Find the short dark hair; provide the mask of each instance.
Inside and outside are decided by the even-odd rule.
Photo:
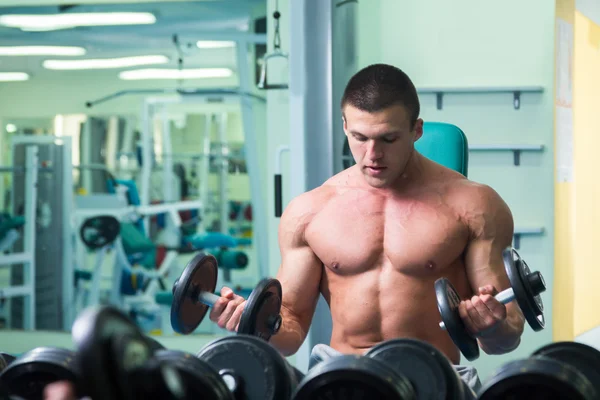
[[[400,104],[407,108],[411,121],[411,126],[413,126],[418,118],[420,113],[420,104],[416,88],[406,73],[396,67],[385,64],[373,64],[362,69],[353,76],[352,76],[347,85],[341,100],[341,107],[343,109],[348,104],[363,111],[370,112],[377,112],[393,105]]]

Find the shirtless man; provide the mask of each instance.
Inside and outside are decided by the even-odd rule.
[[[282,261],[277,277],[283,287],[282,328],[269,341],[286,356],[294,354],[305,340],[319,296],[323,295],[330,307],[333,325],[330,347],[337,352],[361,354],[382,341],[402,337],[415,338],[431,343],[439,349],[458,367],[461,354],[446,332],[438,327],[440,319],[433,282],[441,277],[449,278],[461,296],[460,314],[468,329],[477,336],[480,347],[486,354],[500,354],[512,351],[519,345],[525,319],[515,303],[503,305],[492,296],[509,287],[501,252],[513,242],[513,220],[510,210],[498,194],[488,186],[470,181],[460,174],[428,159],[415,150],[414,143],[423,135],[423,121],[419,117],[420,107],[416,89],[405,72],[388,65],[372,65],[358,72],[348,83],[341,104],[345,133],[356,164],[334,176],[321,186],[297,197],[290,202],[280,221],[279,242]],[[210,319],[228,330],[236,330],[245,302],[228,288],[222,288],[222,297],[211,310]]]
[[[415,150],[414,143],[423,135],[423,121],[419,118],[420,106],[415,87],[405,73],[390,65],[372,65],[358,72],[348,83],[341,104],[345,133],[356,164],[331,178],[320,187],[296,197],[290,202],[280,220],[279,241],[282,262],[277,277],[283,287],[282,328],[269,341],[286,356],[294,354],[306,338],[320,293],[328,301],[333,321],[333,331],[329,347],[333,352],[361,354],[382,341],[401,337],[416,338],[433,344],[459,368],[460,353],[446,332],[438,326],[440,319],[433,283],[440,277],[448,277],[464,300],[460,306],[460,314],[468,329],[477,337],[482,350],[488,354],[508,353],[518,346],[524,326],[524,319],[517,305],[510,303],[504,306],[492,296],[510,286],[500,252],[512,243],[513,223],[510,209],[491,187],[470,181],[463,176],[424,157]],[[210,319],[226,330],[236,331],[246,301],[226,287],[221,290],[222,298],[211,308]],[[463,375],[463,379],[476,391],[480,381]]]

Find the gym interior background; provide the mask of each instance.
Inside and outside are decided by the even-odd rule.
[[[507,0],[501,4],[471,0],[456,2],[429,0],[402,2],[394,0],[335,1],[331,13],[344,13],[345,24],[336,25],[348,46],[346,50],[334,47],[326,31],[312,30],[322,36],[301,39],[302,28],[325,0],[150,1],[80,0],[77,5],[60,7],[57,0],[4,0],[0,9],[0,19],[18,13],[40,14],[103,11],[153,12],[156,23],[140,25],[21,29],[0,25],[0,48],[13,45],[82,46],[88,54],[0,55],[0,208],[18,236],[0,259],[28,250],[23,244],[30,221],[17,219],[27,208],[29,169],[10,169],[27,165],[23,144],[39,144],[39,162],[52,161],[39,169],[35,224],[36,308],[12,294],[10,287],[22,285],[22,264],[2,265],[0,272],[0,351],[19,353],[41,345],[73,347],[68,324],[79,306],[114,295],[114,287],[137,286],[142,278],[157,282],[151,275],[173,249],[170,234],[179,230],[167,221],[168,210],[137,209],[137,216],[154,236],[140,239],[150,260],[138,257],[127,243],[97,249],[82,248],[79,229],[84,218],[98,212],[123,216],[123,206],[107,201],[114,180],[133,182],[143,204],[180,203],[185,227],[197,236],[189,240],[227,240],[220,236],[206,238],[206,232],[234,238],[223,247],[246,255],[248,261],[230,269],[229,283],[244,291],[267,275],[274,276],[279,265],[273,177],[279,171],[283,178],[283,207],[297,192],[302,166],[294,157],[295,147],[314,139],[301,131],[311,118],[298,103],[303,87],[295,84],[306,56],[295,52],[344,51],[352,60],[351,65],[323,71],[323,82],[342,81],[363,66],[378,62],[392,63],[406,71],[419,88],[423,120],[453,123],[463,130],[469,141],[469,178],[493,186],[509,204],[515,219],[515,245],[530,267],[543,273],[549,289],[542,295],[547,328],[537,333],[526,327],[521,346],[509,355],[483,356],[473,362],[484,379],[494,368],[509,360],[524,357],[542,344],[560,340],[577,340],[600,348],[598,272],[595,263],[600,215],[596,202],[600,188],[594,173],[600,123],[597,107],[600,94],[600,4],[591,0]],[[205,320],[193,335],[183,336],[168,330],[168,306],[158,304],[156,284],[131,295],[115,294],[129,311],[134,310],[141,326],[169,348],[195,352],[215,337],[228,334]],[[289,55],[268,60],[268,83],[289,83],[289,89],[258,89],[262,56],[274,52],[276,6],[281,15],[279,25],[281,51]],[[71,69],[66,62],[91,58],[118,58],[156,55],[152,61],[129,60],[130,65]],[[125,71],[166,68],[172,71],[205,68],[206,77],[175,75],[146,79],[152,72],[126,75]],[[343,158],[339,116],[330,108],[336,161]],[[37,315],[27,320],[28,308],[42,313],[50,295],[59,299],[61,315]],[[194,254],[175,250],[169,269],[174,277]],[[64,271],[95,271],[99,264],[103,279],[75,278]],[[302,366],[307,356],[305,347],[289,360]],[[129,273],[127,282],[113,281],[116,271]],[[177,95],[177,87],[196,93]],[[119,258],[120,246],[125,247],[125,260]],[[27,329],[28,320],[35,322],[35,330]],[[60,62],[42,64],[44,60],[64,60]]]

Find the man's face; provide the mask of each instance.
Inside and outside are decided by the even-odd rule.
[[[343,110],[344,118],[344,130],[348,140],[349,147],[357,165],[360,169],[369,185],[373,187],[383,188],[392,185],[402,174],[414,148],[414,142],[420,138],[422,134],[423,121],[420,119],[411,127],[410,117],[403,105],[394,105],[375,113],[362,111],[350,105],[346,105]]]

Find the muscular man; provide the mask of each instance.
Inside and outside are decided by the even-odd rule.
[[[277,276],[283,287],[282,328],[270,341],[286,356],[294,354],[306,338],[319,295],[323,295],[330,307],[333,325],[330,348],[337,352],[361,354],[382,341],[402,337],[422,339],[437,347],[457,366],[460,362],[460,353],[446,332],[438,327],[440,319],[433,283],[440,277],[448,277],[462,296],[460,314],[468,329],[477,337],[482,350],[488,354],[500,354],[512,351],[519,345],[525,319],[514,302],[504,306],[492,297],[498,292],[509,287],[501,252],[512,243],[513,222],[510,210],[498,194],[488,186],[470,181],[460,174],[428,159],[415,150],[414,143],[423,135],[423,121],[419,118],[420,106],[415,86],[404,72],[392,66],[379,64],[366,67],[351,78],[345,90],[341,103],[344,130],[356,164],[334,176],[321,186],[297,197],[290,202],[280,221],[279,242],[282,262]],[[211,309],[210,318],[222,328],[236,330],[245,302],[228,288],[222,288],[222,299]]]
[[[280,220],[279,241],[282,263],[277,276],[283,287],[282,328],[269,341],[286,356],[294,354],[305,340],[320,293],[328,301],[333,321],[333,332],[327,352],[361,354],[382,341],[401,337],[416,338],[433,344],[447,356],[475,391],[479,382],[469,369],[459,367],[460,353],[446,332],[438,327],[440,319],[433,283],[440,277],[448,277],[464,300],[460,306],[460,314],[468,329],[476,336],[483,351],[488,354],[500,354],[512,351],[519,345],[525,320],[514,302],[505,306],[493,298],[496,293],[509,287],[501,253],[512,242],[513,222],[510,209],[491,187],[470,181],[462,175],[424,157],[415,150],[414,143],[423,135],[423,121],[419,118],[420,106],[414,85],[404,72],[390,65],[372,65],[358,72],[348,83],[341,104],[344,128],[356,165],[341,172],[317,188],[292,199]],[[227,330],[236,331],[246,301],[226,287],[221,290],[222,298],[211,308],[210,319]],[[313,352],[314,359],[323,358],[321,347]]]

